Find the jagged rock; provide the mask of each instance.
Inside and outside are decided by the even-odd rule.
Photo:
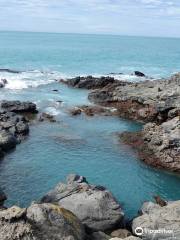
[[[73,212],[82,222],[84,224],[89,228],[94,231],[104,231],[112,229],[121,223],[123,219],[123,213],[120,206],[117,202],[113,196],[108,190],[101,186],[97,186],[88,184],[86,180],[82,177],[76,175],[72,178],[72,174],[71,176],[71,181],[68,180],[66,184],[64,183],[60,183],[51,191],[44,196],[41,200],[41,202],[46,202],[55,203]],[[74,178],[73,182],[72,180]]]
[[[6,210],[0,211],[0,239],[3,240],[51,240],[49,239],[56,240],[85,240],[85,233],[83,225],[79,221],[76,216],[69,211],[56,205],[50,204],[32,204],[28,209],[22,209],[18,207],[12,207]]]
[[[104,87],[108,84],[118,82],[112,77],[101,77],[99,78],[91,76],[86,76],[88,77],[78,77],[70,79],[65,80],[61,80],[61,81],[69,86],[79,88],[92,89],[96,89]]]
[[[38,112],[36,108],[36,104],[35,104],[31,102],[27,102],[13,101],[9,101],[5,100],[1,102],[1,108],[7,111],[18,113],[36,113]]]
[[[144,126],[142,132],[136,133],[128,133],[126,132],[120,135],[121,139],[126,143],[134,147],[138,150],[140,158],[145,162],[149,164],[158,168],[164,168],[173,171],[180,172],[180,121],[179,117],[176,117],[163,123],[159,125],[155,123],[149,123]]]
[[[143,230],[143,236],[142,234],[143,239],[150,240],[154,239],[155,240],[177,239],[180,239],[180,201],[175,201],[173,202],[169,202],[167,206],[162,207],[155,205],[152,208],[152,203],[150,203],[151,206],[148,211],[147,202],[146,205],[146,211],[143,210],[144,214],[143,215],[138,217],[133,220],[132,228],[134,233],[136,233],[135,229],[140,226]]]
[[[126,118],[133,119],[144,122],[155,121],[160,122],[164,122],[169,118],[168,113],[174,109],[173,113],[173,117],[178,116],[180,107],[180,78],[173,78],[165,80],[157,80],[153,81],[147,80],[142,82],[120,85],[110,84],[101,89],[97,89],[91,92],[88,97],[90,101],[99,104],[107,106],[111,106],[119,109],[119,115]],[[161,89],[161,91],[158,90]]]

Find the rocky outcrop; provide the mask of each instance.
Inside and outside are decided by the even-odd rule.
[[[6,153],[17,146],[16,145],[21,142],[20,141],[24,139],[24,137],[28,135],[29,131],[29,120],[24,116],[18,114],[25,113],[36,113],[36,105],[32,103],[26,102],[20,103],[22,102],[16,101],[3,101],[1,105],[1,106],[4,110],[0,110],[0,157],[4,156],[5,152]]]
[[[35,203],[26,209],[22,209],[15,206],[8,209],[0,211],[0,239],[3,240],[51,240],[49,239],[56,240],[85,240],[85,233],[84,228],[76,216],[69,211],[56,205],[50,204],[35,204]]]
[[[108,106],[112,106],[119,109],[119,115],[123,117],[140,121],[145,122],[153,121],[162,122],[169,118],[176,116],[180,113],[180,78],[172,77],[171,79],[167,80],[145,81],[137,83],[128,84],[115,86],[111,85],[105,87],[94,91],[89,94],[89,100],[95,103],[104,105]]]
[[[159,125],[155,123],[150,123],[146,124],[141,132],[137,133],[128,133],[126,132],[120,135],[121,139],[126,143],[131,145],[138,150],[140,158],[147,163],[158,168],[164,168],[173,171],[180,172],[180,120],[179,116],[169,120]]]
[[[129,236],[131,237],[124,238],[120,238],[114,237],[116,238],[112,238],[109,240],[140,240],[140,238],[133,236]]]
[[[113,196],[108,190],[101,186],[92,185],[88,184],[85,178],[77,175],[72,174],[67,177],[67,183],[60,183],[51,191],[44,196],[41,200],[41,202],[50,203],[55,203],[62,207],[63,207],[73,212],[81,221],[84,224],[92,231],[104,231],[112,229],[121,224],[124,215],[119,204]]]
[[[147,76],[143,73],[139,71],[135,71],[134,74],[135,76],[140,77],[145,77]]]
[[[112,77],[99,77],[101,78],[90,76],[86,76],[88,77],[78,77],[65,80],[61,80],[61,81],[69,86],[77,88],[92,89],[97,89],[102,88],[110,84],[118,83],[119,84],[124,84],[123,80],[122,82],[116,80]]]
[[[142,210],[143,214],[133,220],[132,228],[134,233],[137,234],[137,232],[144,239],[149,240],[153,240],[151,239],[157,240],[176,239],[180,239],[180,201],[176,201],[174,202],[169,202],[167,206],[162,207],[156,204],[152,203],[147,203],[144,205]],[[141,228],[139,233],[138,232],[136,228]]]
[[[7,101],[5,100],[1,102],[1,107],[2,109],[10,112],[21,113],[36,113],[38,112],[36,106],[37,105],[31,102],[27,102],[13,101]]]

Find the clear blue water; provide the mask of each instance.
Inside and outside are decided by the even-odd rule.
[[[36,102],[40,111],[45,111],[56,115],[58,123],[38,123],[31,126],[30,136],[22,144],[18,145],[16,150],[6,156],[0,163],[0,185],[8,195],[7,205],[17,204],[21,206],[27,206],[32,200],[36,200],[56,185],[59,181],[63,181],[66,175],[73,172],[86,176],[90,182],[100,184],[108,187],[122,204],[127,216],[131,217],[136,214],[143,201],[152,199],[153,195],[159,194],[166,199],[175,200],[180,198],[180,176],[154,169],[139,161],[136,152],[119,141],[117,134],[124,131],[138,131],[142,126],[137,123],[115,117],[102,117],[98,116],[90,118],[85,116],[71,117],[68,112],[69,108],[81,104],[89,104],[87,97],[88,91],[69,88],[53,80],[66,76],[80,74],[100,74],[123,71],[126,78],[134,69],[142,70],[152,76],[165,76],[179,69],[178,55],[180,51],[180,39],[143,38],[88,35],[21,33],[0,33],[0,68],[8,68],[26,70],[21,74],[0,73],[0,78],[6,77],[9,82],[5,89],[1,89],[0,99],[11,99],[28,100]],[[56,88],[60,92],[52,92]],[[61,104],[56,102],[60,100],[64,102]]]

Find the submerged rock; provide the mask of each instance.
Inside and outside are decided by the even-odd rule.
[[[38,112],[36,106],[37,105],[31,102],[27,102],[13,101],[7,101],[5,100],[1,102],[1,108],[5,110],[10,112],[21,113],[36,113]]]
[[[8,83],[7,79],[1,79],[0,82],[0,88],[6,87],[4,86]]]
[[[94,231],[104,231],[112,229],[120,224],[121,224],[124,215],[119,204],[113,196],[108,190],[101,186],[97,186],[88,184],[84,177],[76,175],[72,175],[67,179],[67,183],[59,183],[55,188],[55,189],[46,194],[41,200],[41,202],[55,203],[73,212],[81,221],[84,224],[89,228]]]
[[[85,233],[83,225],[80,222],[75,215],[74,215],[69,211],[56,205],[50,204],[33,204],[25,210],[15,206],[10,208],[6,210],[0,211],[0,239],[3,240],[51,240],[49,239],[56,240],[85,240]]]
[[[144,214],[134,219],[133,222],[132,228],[134,233],[136,234],[136,229],[140,227],[141,229],[142,227],[142,233],[144,233],[140,236],[144,238],[142,239],[150,240],[155,239],[153,240],[158,240],[163,239],[161,240],[172,239],[180,239],[180,201],[177,201],[173,202],[169,202],[167,206],[161,207],[160,205],[158,208],[157,204],[153,205],[156,207],[152,208],[152,203],[150,203],[151,207],[148,212],[147,208],[146,206],[146,210]]]

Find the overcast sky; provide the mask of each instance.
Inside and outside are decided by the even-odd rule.
[[[49,32],[87,33],[100,33],[109,34],[132,35],[155,36],[159,36],[180,37],[180,0],[0,0],[0,30],[38,31]]]

